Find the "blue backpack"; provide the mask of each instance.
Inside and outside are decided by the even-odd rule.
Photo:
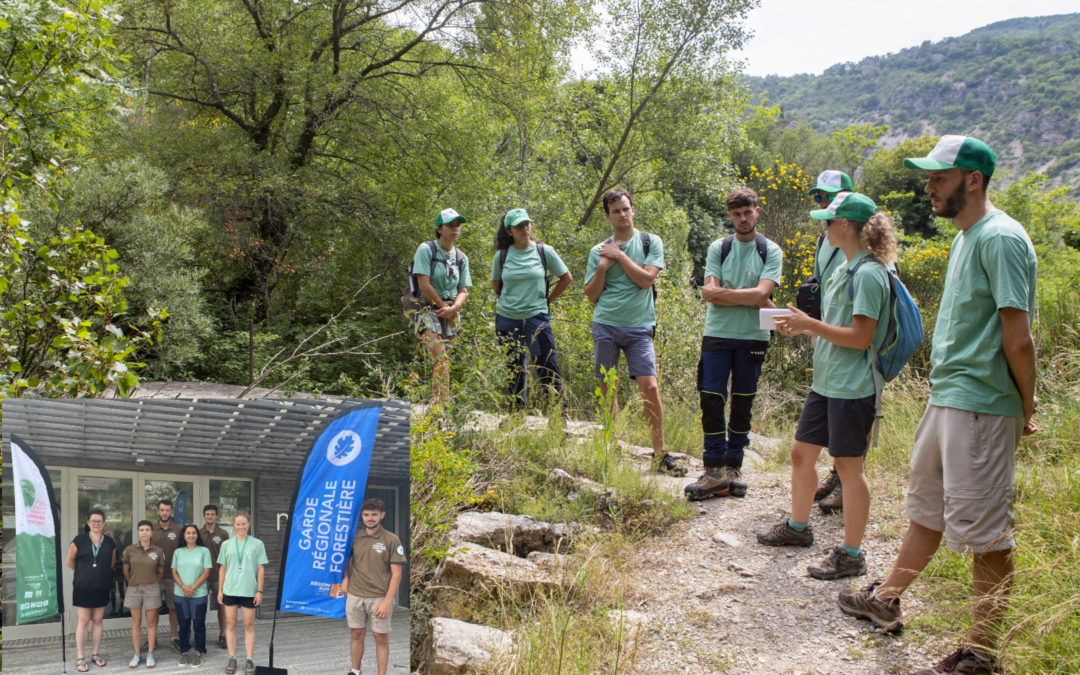
[[[885,266],[890,284],[890,297],[888,305],[888,318],[886,332],[879,351],[871,342],[869,349],[872,356],[872,369],[875,382],[876,404],[876,417],[873,436],[873,446],[877,447],[879,422],[882,417],[881,402],[883,386],[895,378],[904,368],[921,345],[924,339],[923,324],[920,310],[895,271]],[[853,282],[856,271],[866,262],[882,263],[869,255],[847,271],[849,278],[848,290],[849,301],[854,302]]]

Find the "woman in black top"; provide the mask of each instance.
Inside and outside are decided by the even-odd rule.
[[[91,620],[93,623],[93,653],[91,658],[96,666],[102,667],[107,664],[99,655],[105,608],[109,603],[113,577],[113,569],[116,563],[117,549],[111,537],[104,533],[105,515],[101,509],[93,508],[89,513],[87,522],[90,532],[76,536],[69,547],[66,563],[74,572],[72,603],[78,610],[78,624],[76,630],[76,640],[78,652],[77,672],[87,672],[89,667],[84,656],[84,649]]]

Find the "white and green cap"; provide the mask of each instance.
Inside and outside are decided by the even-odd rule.
[[[468,222],[466,218],[462,216],[453,208],[448,208],[441,211],[436,217],[436,228],[456,220],[460,220],[462,224]]]
[[[981,172],[984,176],[991,177],[996,169],[996,155],[983,141],[969,136],[947,135],[941,137],[937,144],[926,158],[909,158],[904,161],[905,167],[910,169],[939,170],[958,168]]]
[[[852,192],[839,195],[833,200],[827,208],[810,211],[810,216],[816,220],[830,220],[838,217],[842,217],[854,222],[865,223],[873,216],[877,208],[873,200],[862,194]]]
[[[808,190],[808,194],[813,194],[816,192],[823,192],[831,194],[846,190],[853,191],[853,184],[851,178],[844,172],[833,170],[827,170],[818,175],[816,186]]]
[[[510,210],[504,217],[504,223],[505,227],[513,227],[527,221],[531,222],[531,219],[525,209],[521,208]]]

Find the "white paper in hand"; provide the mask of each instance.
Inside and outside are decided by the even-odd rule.
[[[759,312],[759,325],[762,330],[776,330],[775,317],[791,316],[793,312],[787,309],[761,309]]]

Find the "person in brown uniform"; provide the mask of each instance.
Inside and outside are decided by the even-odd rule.
[[[151,544],[158,547],[163,551],[165,558],[165,568],[171,570],[173,555],[177,547],[182,544],[182,527],[172,520],[173,506],[171,500],[163,499],[158,502],[157,511],[160,520],[154,525]],[[180,647],[178,633],[178,622],[175,610],[174,591],[174,583],[170,574],[159,580],[160,591],[164,594],[164,602],[167,606],[171,632],[171,646],[175,652],[180,653]]]
[[[123,572],[128,584],[123,606],[130,610],[132,619],[132,639],[136,654],[128,666],[133,668],[138,666],[141,660],[140,638],[142,613],[145,612],[148,634],[147,653],[147,668],[155,666],[154,650],[156,643],[156,638],[158,615],[161,604],[161,593],[159,583],[165,571],[164,553],[161,548],[153,544],[151,540],[153,525],[144,519],[137,524],[139,542],[127,547],[123,556]]]
[[[389,636],[394,597],[402,577],[402,566],[406,561],[404,550],[397,536],[381,527],[381,523],[385,515],[385,504],[375,497],[364,500],[361,509],[361,517],[364,527],[357,532],[341,586],[341,593],[347,593],[346,615],[351,632],[352,675],[359,675],[367,626],[371,626],[376,648],[376,658],[379,675],[386,675],[389,658]]]
[[[229,533],[216,524],[218,512],[216,506],[211,504],[204,507],[203,516],[205,526],[199,531],[204,546],[209,549],[213,563],[213,569],[207,581],[210,600],[217,608],[219,632],[218,645],[224,649],[228,649],[225,634],[226,621],[224,607],[216,602],[218,590],[220,565],[218,559],[222,543],[229,539]]]

